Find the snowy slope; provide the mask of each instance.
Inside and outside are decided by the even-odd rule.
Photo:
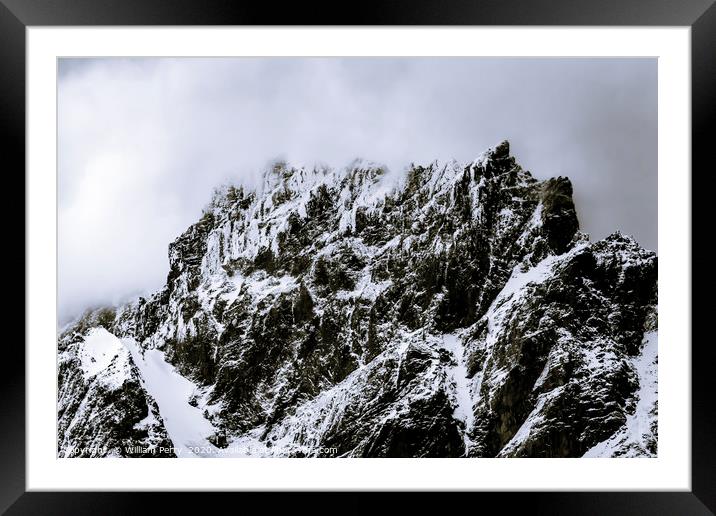
[[[214,431],[213,425],[203,416],[201,409],[190,404],[190,397],[196,389],[196,385],[176,372],[175,368],[166,362],[164,353],[156,349],[142,350],[132,338],[125,338],[121,341],[131,353],[133,361],[139,369],[143,387],[156,401],[169,437],[173,443],[178,457],[205,456],[215,454],[215,448],[207,439]]]

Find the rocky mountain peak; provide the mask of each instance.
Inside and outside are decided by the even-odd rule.
[[[580,231],[569,179],[560,177],[539,181],[518,165],[505,140],[465,165],[453,161],[411,166],[400,181],[389,182],[384,167],[358,161],[341,170],[274,163],[257,191],[230,185],[218,190],[202,218],[169,246],[170,269],[166,286],[150,298],[118,309],[102,319],[104,328],[134,351],[125,357],[150,380],[131,385],[153,400],[152,376],[157,357],[193,389],[184,411],[203,431],[201,441],[217,453],[239,443],[260,446],[268,456],[581,456],[619,432],[627,432],[631,452],[606,444],[599,453],[654,453],[654,428],[637,437],[623,428],[655,417],[652,404],[635,416],[635,398],[650,396],[648,375],[656,353],[645,343],[655,335],[656,256],[619,233],[593,244]],[[94,326],[85,322],[60,336],[64,364],[59,383],[71,386],[62,391],[66,417],[85,421],[78,407],[87,390],[84,376],[74,374],[85,333]],[[185,441],[185,433],[171,425],[172,412],[166,430],[174,441]],[[164,390],[156,395],[159,412],[173,410],[162,402]]]

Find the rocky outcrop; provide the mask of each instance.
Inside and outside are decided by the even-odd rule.
[[[655,300],[656,262],[654,255],[643,250],[631,239],[615,234],[596,244],[578,244],[565,254],[547,258],[536,267],[523,272],[517,271],[482,319],[465,333],[471,372],[475,371],[476,425],[472,435],[478,455],[566,457],[583,455],[588,449],[611,435],[624,424],[638,383],[631,360],[640,353],[648,314]]]
[[[63,333],[59,341],[58,386],[58,431],[59,457],[174,457],[172,441],[168,437],[155,400],[145,391],[141,378],[129,352],[117,338],[101,326],[87,328],[85,335],[72,330]],[[88,319],[97,321],[96,313],[90,313],[79,325],[86,324]],[[107,315],[107,311],[99,311],[100,315]]]
[[[379,166],[359,162],[343,170],[295,168],[279,162],[266,173],[263,187],[254,193],[233,186],[218,190],[202,219],[170,245],[170,271],[166,286],[155,295],[123,307],[102,324],[116,336],[135,340],[142,350],[157,350],[197,388],[189,401],[203,412],[213,431],[205,439],[217,452],[241,446],[260,450],[259,455],[298,456],[570,456],[619,454],[620,443],[629,441],[633,456],[655,454],[655,426],[632,440],[636,405],[649,421],[655,420],[655,406],[641,389],[651,377],[640,364],[646,335],[655,332],[656,256],[620,233],[593,244],[580,232],[569,179],[560,178],[539,182],[515,162],[505,141],[469,164],[439,163],[411,167],[398,184]],[[63,396],[76,402],[91,397],[62,377]],[[74,445],[74,438],[65,432],[60,449]],[[91,331],[91,325],[72,329],[79,336]],[[630,438],[604,443],[620,432]]]

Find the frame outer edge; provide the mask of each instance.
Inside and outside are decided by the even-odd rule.
[[[5,366],[0,377],[0,391],[2,395],[0,406],[0,463],[0,513],[18,498],[25,490],[25,295],[24,282],[27,272],[25,268],[25,145],[25,26],[5,5],[0,3],[0,68],[2,75],[0,82],[0,135],[4,192],[2,204],[4,213],[5,229],[16,230],[15,250],[7,253],[4,280],[16,283],[11,286],[6,284],[6,291],[11,294],[5,298],[6,304],[12,311],[23,312],[23,316],[17,315],[15,320],[9,320],[11,310],[7,311],[9,331],[4,334],[2,362]],[[23,213],[23,225],[18,219]]]
[[[440,0],[365,0],[347,9],[339,2],[314,0],[308,10],[304,4],[285,2],[278,10],[272,5],[253,2],[224,0],[90,0],[2,0],[25,25],[300,25],[532,25],[690,25],[714,0],[452,0],[448,3]]]
[[[117,24],[110,19],[123,20],[146,16],[145,21],[161,24],[181,23],[164,8],[158,9],[166,16],[163,22],[155,17],[157,1],[147,1],[155,8],[141,9],[134,16],[105,6],[99,1],[89,11],[81,12],[87,2],[81,0],[73,2],[73,8],[64,0],[57,2],[62,8],[58,10],[39,0],[1,0],[0,5],[0,67],[6,80],[0,81],[0,129],[4,150],[4,162],[9,157],[14,166],[8,169],[24,170],[25,104],[25,24],[61,25],[66,24]],[[681,4],[682,13],[659,13],[645,16],[637,23],[632,15],[616,20],[616,24],[683,24],[698,17],[692,27],[692,152],[693,170],[701,170],[699,180],[707,173],[706,164],[713,168],[709,150],[713,140],[712,122],[715,118],[716,62],[713,50],[716,46],[716,6],[712,1],[690,0]],[[692,485],[694,496],[672,494],[682,500],[691,502],[683,513],[707,513],[716,510],[716,493],[712,484],[716,453],[713,431],[716,426],[716,411],[712,396],[711,367],[716,361],[713,343],[707,339],[693,347],[693,416],[692,435],[693,462]],[[3,394],[2,417],[8,424],[0,426],[3,480],[0,484],[0,512],[4,512],[25,490],[25,434],[24,351],[8,339],[6,347],[6,360],[17,366],[6,369],[0,380]],[[711,202],[704,197],[710,190],[692,188],[694,235],[701,234],[696,227],[712,218],[706,210]],[[561,14],[556,13],[557,5],[547,10],[552,24],[586,23],[571,10]],[[10,512],[25,509],[30,498],[44,506],[43,512],[52,511],[47,505],[49,493],[37,496],[23,495]],[[93,502],[117,502],[116,497],[96,493],[79,496],[91,506]],[[709,305],[694,302],[693,310],[695,321],[707,320]],[[502,15],[496,14],[495,8],[484,11],[487,15],[482,23],[493,24],[504,19],[504,8]],[[9,200],[10,213],[17,213],[25,196],[14,195]],[[426,21],[426,12],[403,13],[406,19]],[[476,23],[481,14],[472,9],[462,23]],[[587,500],[575,493],[564,493],[564,497],[573,502]],[[207,23],[209,18],[217,19],[217,8],[212,16],[199,16],[199,22]],[[388,23],[395,23],[396,12],[385,12]],[[59,501],[56,497],[64,497],[66,506],[68,494],[49,495],[53,502]],[[707,263],[693,256],[693,264],[700,267]],[[693,291],[703,294],[708,285],[702,284]],[[613,8],[611,19],[620,17],[619,9]],[[511,23],[525,23],[518,14]],[[696,497],[700,500],[698,510],[692,503]],[[624,494],[609,494],[622,501]],[[235,18],[224,18],[224,23],[231,23]],[[548,495],[553,502],[560,503],[554,496]],[[182,18],[186,10],[180,10],[178,17]],[[23,244],[22,258],[24,263],[25,249]],[[249,14],[245,22],[255,17]],[[5,4],[13,6],[12,12]],[[19,253],[14,261],[19,262]]]
[[[712,5],[692,26],[692,249],[692,276],[697,270],[700,278],[709,278],[708,269],[713,267],[711,260],[693,252],[693,242],[703,242],[703,238],[713,233],[712,189],[705,185],[705,179],[714,171],[713,144],[715,136],[714,123],[716,117],[716,3]],[[716,470],[716,404],[714,400],[713,368],[716,363],[716,354],[713,337],[704,331],[706,324],[712,317],[713,301],[709,295],[713,288],[713,278],[709,281],[692,283],[692,491],[711,511],[716,512],[716,484],[714,477]]]

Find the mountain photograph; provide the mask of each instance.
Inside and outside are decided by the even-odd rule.
[[[134,59],[60,59],[58,85],[59,173],[57,385],[57,453],[60,458],[107,457],[319,457],[569,458],[657,457],[658,453],[658,290],[656,202],[656,63],[650,59],[332,58]]]

